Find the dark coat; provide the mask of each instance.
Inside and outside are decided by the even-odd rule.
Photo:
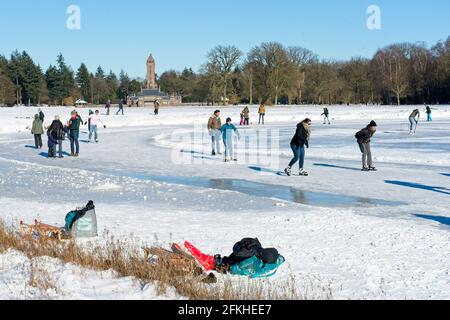
[[[54,139],[59,140],[63,140],[64,136],[64,127],[61,121],[57,120],[54,120],[50,126],[48,130],[51,134]]]
[[[39,118],[43,124],[45,116],[43,112],[41,110],[39,113]]]
[[[48,140],[48,148],[52,149],[54,146],[58,144],[57,139],[54,137],[53,136],[51,131],[50,130],[47,132]]]
[[[307,133],[302,123],[299,123],[297,126],[296,132],[293,138],[292,137],[291,145],[293,145],[301,147],[305,146],[309,147],[309,143],[307,137]]]
[[[356,140],[357,138],[358,143],[369,143],[371,138],[372,138],[373,134],[369,128],[369,126],[366,127],[355,134]]]
[[[70,132],[68,133],[72,136],[73,136],[79,132],[80,126],[83,122],[82,118],[78,115],[75,119],[70,118],[68,129]]]

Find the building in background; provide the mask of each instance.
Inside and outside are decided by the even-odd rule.
[[[182,104],[182,97],[178,95],[170,95],[164,92],[162,92],[156,82],[155,67],[155,61],[151,54],[147,60],[147,75],[146,84],[145,88],[141,88],[141,93],[133,95],[128,97],[128,105],[131,105],[141,107],[153,107],[155,102],[155,101],[159,101],[161,106],[174,106]]]

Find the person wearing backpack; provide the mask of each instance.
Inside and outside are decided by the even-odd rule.
[[[52,157],[56,158],[56,145],[60,146],[59,147],[59,158],[63,158],[62,149],[62,142],[65,138],[65,130],[64,126],[60,120],[60,117],[56,114],[55,118],[52,123],[48,128],[48,131],[49,139],[53,140],[50,143],[52,147],[51,153]],[[50,156],[50,151],[49,153],[49,158]],[[50,144],[49,147],[50,149]]]
[[[36,149],[41,149],[43,145],[42,140],[42,134],[44,133],[43,124],[39,117],[39,114],[36,114],[35,117],[34,122],[33,120],[31,132],[34,136],[35,144]]]
[[[369,125],[364,128],[356,133],[355,136],[356,139],[362,154],[362,171],[378,171],[373,165],[372,161],[371,146],[370,148],[371,139],[376,132],[377,128],[376,122],[372,120]]]

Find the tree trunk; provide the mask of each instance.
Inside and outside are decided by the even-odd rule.
[[[251,76],[249,83],[249,102],[251,106],[253,103],[253,80]]]

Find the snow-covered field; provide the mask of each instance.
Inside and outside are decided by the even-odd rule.
[[[108,230],[116,236],[167,246],[168,242],[189,240],[209,253],[230,254],[234,243],[245,237],[258,237],[264,246],[278,248],[287,261],[271,281],[281,280],[294,275],[300,289],[330,287],[334,299],[450,299],[450,106],[433,106],[433,122],[420,121],[416,135],[408,135],[408,116],[415,107],[330,106],[332,125],[322,125],[322,108],[312,106],[268,107],[265,126],[257,125],[257,106],[251,107],[252,123],[250,127],[239,128],[242,135],[238,150],[239,162],[230,164],[210,155],[210,143],[205,124],[215,107],[180,107],[162,108],[157,118],[150,109],[125,109],[125,116],[101,116],[108,128],[99,130],[100,144],[88,144],[85,126],[82,131],[80,158],[47,159],[45,149],[36,151],[29,129],[37,108],[0,108],[0,216],[6,223],[15,224],[22,219],[30,221],[37,217],[50,224],[62,225],[66,213],[92,199],[96,204],[100,230]],[[58,283],[58,289],[44,295],[26,286],[30,275],[29,261],[17,252],[10,251],[0,256],[0,298],[19,298],[151,299],[176,298],[171,292],[165,297],[158,296],[151,285],[143,288],[131,279],[119,279],[110,273],[98,273],[46,259],[42,262]],[[286,177],[279,174],[292,157],[289,145],[297,123],[307,117],[313,120],[311,148],[307,150],[306,166],[310,177]],[[371,120],[378,122],[378,131],[372,141],[372,151],[378,172],[360,172],[360,152],[354,137],[355,132],[368,124]],[[56,113],[68,120],[70,108],[44,108],[47,126]],[[229,116],[237,123],[242,108],[223,107],[222,120]],[[87,119],[87,109],[79,109],[80,115]],[[64,141],[64,149],[70,152],[68,141]]]

